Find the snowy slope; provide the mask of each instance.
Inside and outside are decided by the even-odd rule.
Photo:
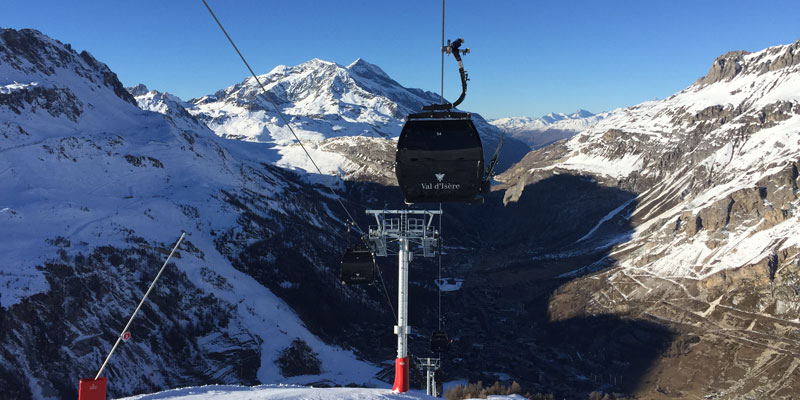
[[[707,76],[688,88],[662,101],[645,103],[625,110],[601,122],[567,143],[570,152],[557,166],[569,170],[580,170],[623,180],[633,178],[646,182],[657,182],[656,186],[642,192],[637,200],[639,206],[632,216],[643,222],[638,226],[636,238],[649,236],[654,225],[673,223],[681,215],[701,215],[714,204],[744,190],[763,188],[756,201],[761,204],[749,209],[751,221],[741,221],[728,217],[727,237],[712,249],[707,246],[708,236],[714,234],[711,219],[707,218],[708,229],[649,250],[663,255],[658,259],[639,267],[662,276],[706,277],[721,270],[739,267],[766,258],[771,251],[798,245],[793,239],[800,233],[800,226],[791,221],[796,203],[796,183],[782,177],[789,167],[789,175],[800,158],[800,67],[799,43],[774,47],[752,54],[731,53],[718,59]],[[736,64],[740,70],[734,74],[716,76],[719,64]],[[668,154],[677,150],[684,165],[664,163]],[[776,219],[766,214],[769,209],[785,210],[786,214]],[[625,154],[613,152],[624,144],[629,148]],[[780,238],[790,239],[775,248]]]
[[[394,393],[387,389],[349,388],[320,388],[293,386],[274,386],[267,385],[254,387],[228,386],[207,386],[176,389],[153,394],[129,397],[121,400],[149,400],[161,399],[184,400],[207,399],[232,400],[288,400],[315,399],[319,400],[334,399],[370,400],[393,399],[422,400],[435,398],[424,394],[424,391],[412,391],[405,393]],[[521,400],[525,398],[518,395],[492,395],[487,398],[494,400]]]
[[[402,394],[394,393],[389,389],[339,388],[320,388],[293,386],[272,386],[268,385],[253,387],[231,386],[210,386],[176,389],[153,394],[136,396],[125,398],[127,400],[167,399],[180,400],[208,399],[231,400],[280,399],[285,400],[298,399],[356,399],[433,399],[423,393],[415,392],[410,392]]]
[[[488,122],[512,137],[527,143],[532,148],[539,148],[559,140],[567,139],[584,130],[613,114],[613,111],[594,114],[585,110],[579,110],[572,114],[552,113],[537,118],[529,117],[510,117],[495,119]]]
[[[267,165],[269,154],[241,148],[242,142],[228,144],[180,108],[164,108],[161,114],[142,110],[105,65],[35,31],[5,29],[0,32],[0,208],[0,278],[4,349],[0,353],[0,383],[11,388],[20,378],[29,385],[19,393],[39,398],[58,398],[75,395],[70,383],[98,368],[119,329],[149,281],[161,255],[151,249],[169,247],[184,230],[189,235],[173,265],[178,271],[172,282],[168,278],[134,324],[134,338],[112,360],[105,374],[112,380],[112,394],[130,393],[142,384],[142,371],[155,369],[154,383],[162,387],[184,382],[239,382],[249,374],[264,383],[322,380],[341,383],[372,383],[377,368],[356,359],[352,352],[327,344],[310,333],[291,308],[260,282],[231,265],[237,249],[219,241],[220,235],[237,238],[241,246],[266,240],[281,244],[280,231],[290,229],[281,224],[314,219],[317,223],[308,232],[330,231],[341,223],[315,191],[298,185],[294,177]],[[306,341],[323,364],[320,376],[285,378],[274,360],[296,337]],[[36,351],[38,318],[62,332],[60,337],[51,340],[53,354]],[[42,314],[47,304],[77,304],[61,322],[50,321]],[[171,304],[158,299],[180,290],[182,299],[203,298],[215,305],[203,308],[202,304]],[[237,354],[258,356],[252,371],[241,371],[226,362]],[[252,224],[245,216],[269,221],[275,232],[252,233]],[[167,352],[178,339],[192,347],[192,357]],[[95,283],[89,288],[73,277],[88,258],[90,268],[83,277]],[[175,99],[163,94],[164,99],[138,99],[162,106]],[[57,297],[71,288],[81,292],[77,299]],[[312,252],[299,257],[319,264],[319,255]],[[63,376],[55,366],[79,375]],[[193,322],[193,312],[206,317]],[[158,334],[159,326],[172,334]],[[35,312],[24,311],[33,304]]]

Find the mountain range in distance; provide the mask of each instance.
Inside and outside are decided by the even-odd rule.
[[[584,130],[613,114],[613,111],[594,114],[586,110],[580,109],[571,114],[559,113],[551,113],[538,118],[530,117],[508,117],[489,120],[489,123],[516,139],[523,141],[534,149],[543,147],[560,140],[567,139]]]

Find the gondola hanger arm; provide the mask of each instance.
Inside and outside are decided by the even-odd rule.
[[[448,110],[456,108],[464,99],[466,95],[468,76],[468,74],[464,68],[461,55],[470,53],[470,48],[460,49],[464,42],[464,38],[459,38],[453,41],[448,40],[448,44],[442,47],[442,52],[446,54],[452,54],[458,63],[459,67],[459,73],[462,85],[462,91],[459,97],[455,102],[451,103],[434,104],[422,107],[423,111],[427,111]]]

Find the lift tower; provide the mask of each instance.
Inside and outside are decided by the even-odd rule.
[[[366,214],[374,216],[377,225],[369,225],[368,237],[373,247],[376,256],[389,256],[388,244],[398,242],[398,261],[399,269],[398,292],[398,306],[397,325],[393,328],[398,337],[398,344],[393,391],[406,393],[409,389],[409,362],[407,340],[407,336],[409,332],[408,319],[408,277],[409,263],[416,251],[425,257],[433,257],[438,254],[440,247],[439,233],[433,225],[434,215],[441,215],[441,210],[366,210]]]

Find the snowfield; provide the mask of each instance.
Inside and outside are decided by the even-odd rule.
[[[118,400],[199,400],[204,399],[227,400],[305,400],[309,399],[320,400],[370,400],[393,399],[414,400],[435,399],[421,391],[413,390],[406,393],[395,393],[388,389],[354,388],[319,388],[285,385],[265,385],[252,387],[225,385],[211,385],[207,386],[174,389],[158,393],[128,397]],[[506,395],[502,396],[494,395],[487,398],[493,400],[521,400],[525,398],[518,395]]]
[[[265,385],[252,387],[229,385],[210,385],[204,386],[174,389],[158,393],[128,397],[118,400],[154,400],[158,399],[187,400],[215,399],[220,400],[288,400],[315,399],[319,400],[332,399],[350,399],[354,400],[363,399],[430,399],[431,397],[416,391],[402,394],[394,393],[389,389],[347,388],[321,388],[287,385]]]

